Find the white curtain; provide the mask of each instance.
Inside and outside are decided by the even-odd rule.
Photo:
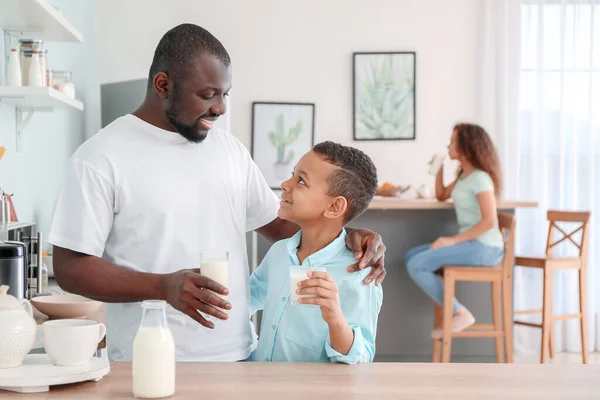
[[[600,0],[523,0],[517,1],[487,0],[482,5],[483,14],[490,17],[488,28],[482,28],[482,41],[480,85],[481,122],[496,138],[505,172],[506,198],[539,201],[539,207],[534,210],[522,210],[517,213],[517,254],[532,255],[543,254],[547,232],[546,209],[591,211],[588,269],[588,306],[590,350],[600,350],[600,260],[598,232],[600,228]],[[515,309],[541,309],[542,279],[540,271],[518,268],[515,274]],[[555,315],[578,313],[578,281],[576,271],[554,273],[553,307]],[[581,347],[578,319],[554,323],[556,351],[580,352]],[[520,326],[515,328],[516,353],[535,353],[540,351],[540,330]],[[567,245],[558,248],[557,254],[572,255],[576,249]],[[488,70],[489,60],[494,60],[494,70]],[[540,322],[542,317],[531,317],[529,321]],[[496,93],[487,89],[491,84],[497,87]],[[520,32],[516,41],[513,32]],[[496,45],[490,49],[490,42]]]

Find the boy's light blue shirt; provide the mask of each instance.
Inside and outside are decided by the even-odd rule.
[[[327,268],[327,272],[338,285],[341,308],[354,333],[354,342],[348,354],[344,355],[333,349],[330,342],[328,325],[323,321],[319,307],[304,305],[291,305],[290,300],[290,266],[300,265],[297,256],[297,251],[301,237],[301,231],[291,238],[277,242],[270,248],[263,261],[250,278],[251,298],[251,314],[263,309],[260,339],[254,357],[254,361],[327,362],[337,362],[349,364],[372,361],[375,354],[375,342],[378,314],[381,308],[383,295],[381,286],[365,285],[363,281],[369,273],[369,269],[353,273],[347,272],[347,267],[356,262],[351,251],[345,246],[346,231],[342,230],[341,234],[328,246],[303,260],[302,266],[319,266]]]

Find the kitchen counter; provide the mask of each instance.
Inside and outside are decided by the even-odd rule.
[[[407,398],[424,400],[435,399],[487,400],[500,399],[585,399],[600,398],[600,385],[597,380],[600,375],[600,365],[590,365],[462,364],[375,363],[352,366],[338,364],[256,363],[177,363],[176,394],[172,399],[258,399],[262,400],[279,399],[374,399],[390,399]],[[2,392],[0,398],[5,399],[84,399],[88,400],[105,399],[117,400],[133,398],[132,391],[131,365],[127,363],[113,363],[109,374],[100,381],[54,387],[50,392],[31,395]]]
[[[404,200],[398,197],[375,196],[369,206],[368,210],[430,210],[453,209],[453,202],[449,201],[441,202],[436,199],[422,199]],[[511,210],[517,208],[534,208],[538,206],[537,202],[518,201],[506,200],[499,200],[497,203],[497,209],[501,211],[504,210]]]

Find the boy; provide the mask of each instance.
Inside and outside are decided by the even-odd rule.
[[[377,186],[377,171],[371,159],[359,150],[328,141],[317,145],[300,159],[290,179],[282,183],[279,217],[295,223],[302,229],[290,239],[279,241],[270,248],[263,261],[250,278],[251,296],[251,314],[263,309],[261,332],[258,347],[254,354],[253,361],[334,362],[350,364],[372,361],[375,354],[375,340],[378,314],[382,303],[382,288],[372,283],[366,286],[362,283],[368,272],[348,273],[346,267],[354,262],[353,254],[345,245],[346,232],[344,226],[365,211],[373,197]],[[292,265],[325,267],[327,272],[309,272],[309,278],[299,283],[298,294],[312,294],[317,296],[299,300],[299,305],[290,305],[290,269]]]

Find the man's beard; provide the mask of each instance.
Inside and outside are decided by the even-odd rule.
[[[165,115],[170,123],[180,135],[190,142],[193,143],[200,143],[207,138],[208,131],[199,131],[198,126],[201,117],[198,117],[192,125],[187,125],[179,119],[179,102],[176,97],[169,108],[165,111]]]

